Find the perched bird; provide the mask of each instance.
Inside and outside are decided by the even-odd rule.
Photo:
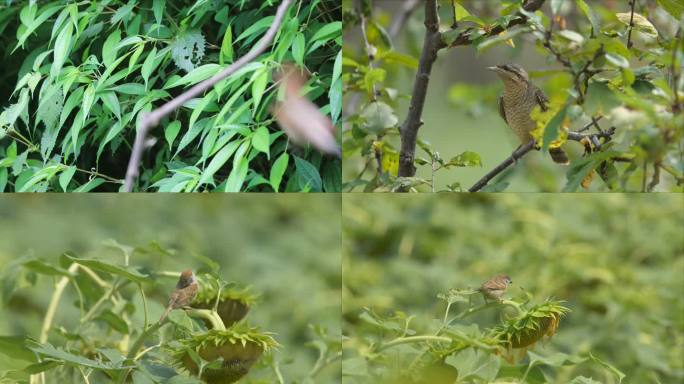
[[[513,131],[523,145],[532,140],[531,131],[536,128],[536,123],[530,116],[531,112],[538,104],[544,112],[548,109],[548,99],[541,89],[535,86],[529,79],[527,72],[519,66],[514,64],[505,64],[487,68],[496,73],[500,77],[504,84],[504,93],[498,98],[499,114]],[[569,160],[566,153],[560,148],[556,147],[550,147],[549,152],[554,162],[561,164],[568,164]]]
[[[184,270],[181,274],[175,289],[171,294],[168,305],[164,313],[159,320],[161,322],[169,313],[173,309],[181,308],[190,304],[195,297],[198,291],[198,284],[192,271],[193,270]]]
[[[295,67],[291,65],[284,65],[282,70],[274,76],[276,81],[280,81],[284,96],[282,101],[277,101],[271,112],[281,128],[295,144],[302,145],[309,143],[321,152],[341,157],[341,151],[335,137],[335,127],[330,119],[322,113],[316,105],[300,94],[306,82],[306,77]]]
[[[478,291],[482,293],[486,302],[488,298],[500,301],[502,296],[508,287],[512,282],[511,278],[507,275],[500,274],[502,275],[497,275],[484,282],[478,290]]]

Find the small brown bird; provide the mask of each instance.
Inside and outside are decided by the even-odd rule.
[[[171,294],[168,305],[164,313],[159,320],[161,322],[169,313],[173,309],[181,308],[190,304],[195,297],[198,291],[198,284],[192,271],[193,270],[184,270],[181,274],[175,289]]]
[[[486,302],[487,299],[500,300],[504,293],[508,287],[512,282],[511,278],[507,275],[500,274],[502,275],[497,275],[484,282],[478,290],[478,291],[482,293]]]
[[[534,138],[530,134],[536,127],[536,122],[529,117],[531,112],[538,104],[544,112],[548,109],[548,99],[541,89],[534,85],[529,79],[527,72],[519,66],[514,64],[505,64],[487,68],[496,73],[500,77],[504,84],[504,92],[499,98],[499,114],[514,132],[519,139],[522,146]],[[556,147],[550,147],[549,152],[553,161],[560,164],[568,164],[569,160],[566,153],[560,148]]]
[[[331,120],[321,112],[315,104],[300,94],[306,82],[306,77],[295,67],[291,65],[284,65],[282,71],[275,75],[275,79],[280,82],[284,92],[284,97],[282,101],[277,101],[271,112],[281,128],[295,144],[302,145],[309,143],[321,152],[341,157],[341,151],[335,137],[335,128]]]

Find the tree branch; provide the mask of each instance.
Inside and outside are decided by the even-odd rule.
[[[417,134],[423,123],[421,118],[427,93],[432,66],[436,60],[438,51],[447,47],[439,30],[438,4],[436,0],[425,0],[425,19],[426,33],[413,88],[412,95],[407,116],[400,129],[401,137],[401,147],[398,177],[414,177],[416,170],[414,163]],[[510,22],[505,26],[498,26],[490,30],[484,37],[494,36],[513,26],[526,23],[527,18],[524,14],[518,13],[518,17]],[[469,28],[458,35],[451,46],[467,45],[471,44],[470,35],[473,29]],[[545,0],[526,0],[522,7],[526,12],[534,12],[542,6]]]
[[[631,48],[633,44],[631,41],[631,37],[634,24],[633,21],[634,15],[634,11],[636,0],[630,0],[631,11],[630,16],[630,20],[628,33],[627,44],[627,48]]]
[[[483,188],[495,177],[528,153],[535,147],[535,140],[531,140],[517,149],[513,153],[479,180],[467,191],[471,192],[477,192]],[[576,132],[569,132],[567,138],[569,140],[580,142],[585,139],[589,139],[596,148],[600,149],[601,143],[598,139],[602,138],[606,141],[610,140],[615,132],[615,128],[613,127],[605,131],[601,131],[597,133],[589,134],[584,134],[579,132],[585,131],[589,127],[596,124],[596,121],[600,119],[600,117],[594,119],[583,128]]]
[[[250,51],[232,64],[216,75],[197,84],[185,92],[151,112],[147,114],[143,115],[140,126],[137,131],[126,174],[124,188],[124,192],[131,192],[133,187],[133,183],[138,174],[140,164],[144,148],[144,144],[148,130],[159,124],[160,120],[164,117],[180,107],[186,102],[202,93],[255,59],[266,50],[274,38],[283,20],[286,11],[293,0],[282,0],[282,2],[278,7],[273,22],[262,38],[254,45]]]
[[[437,52],[445,46],[439,29],[439,21],[437,0],[427,0],[425,3],[425,21],[426,31],[423,48],[419,62],[419,67],[415,78],[412,96],[407,117],[401,127],[401,147],[398,176],[403,177],[412,177],[415,173],[416,169],[414,165],[415,149],[418,130],[422,124],[421,118],[424,105],[427,94],[427,90],[432,66],[437,57]]]

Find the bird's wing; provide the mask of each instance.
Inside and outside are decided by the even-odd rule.
[[[535,91],[534,93],[535,97],[535,101],[539,104],[543,112],[548,110],[548,106],[549,100],[542,90],[538,88],[535,87]]]
[[[500,116],[501,116],[506,123],[507,123],[507,119],[506,118],[504,104],[503,95],[500,95],[498,99],[498,107]]]

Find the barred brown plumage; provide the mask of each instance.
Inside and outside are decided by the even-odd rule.
[[[529,79],[527,72],[519,66],[514,64],[505,64],[487,68],[497,73],[504,83],[504,92],[499,98],[499,113],[504,120],[513,131],[523,145],[533,139],[531,133],[536,127],[536,123],[529,115],[538,104],[544,112],[548,109],[548,99],[541,89],[534,85]],[[560,148],[549,148],[549,152],[553,161],[562,164],[568,164],[569,160],[565,152]]]

